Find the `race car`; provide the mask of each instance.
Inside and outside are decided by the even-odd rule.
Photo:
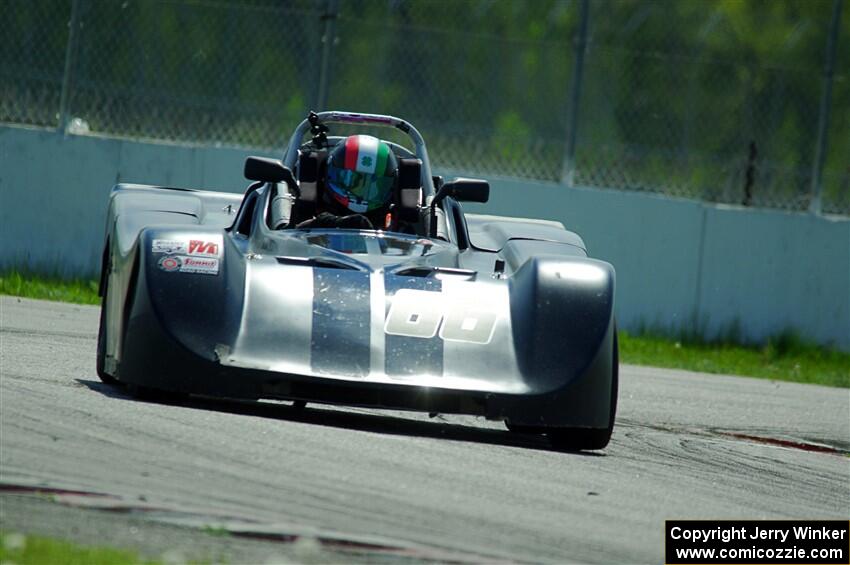
[[[425,142],[413,124],[396,117],[335,111],[311,114],[296,127],[281,160],[248,157],[244,171],[251,184],[243,194],[118,183],[110,192],[100,282],[102,304],[97,347],[97,373],[106,384],[125,385],[132,394],[145,398],[187,394],[229,398],[287,400],[301,406],[308,402],[479,416],[504,421],[511,432],[547,435],[555,449],[600,450],[609,443],[615,419],[618,384],[618,352],[614,313],[615,269],[608,263],[588,257],[583,240],[558,222],[464,213],[461,202],[487,202],[490,188],[487,181],[459,178],[447,182],[432,173]],[[331,135],[334,128],[392,128],[407,135],[410,145],[381,140],[391,151],[394,164],[386,222],[376,225],[324,224],[313,221],[332,186],[328,179],[329,155],[349,138]]]

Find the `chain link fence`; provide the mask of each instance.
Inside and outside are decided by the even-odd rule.
[[[824,213],[850,213],[850,8],[835,21],[834,0],[779,0],[763,3],[709,3],[701,1],[569,0],[181,0],[0,0],[0,18],[8,25],[0,38],[0,121],[60,128],[73,133],[94,133],[187,142],[282,148],[291,129],[313,108],[396,114],[416,124],[427,140],[435,166],[479,173],[675,195],[718,202],[803,210],[811,205],[830,30],[838,24],[838,41],[821,180]]]

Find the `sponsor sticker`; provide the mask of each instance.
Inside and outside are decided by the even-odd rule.
[[[190,238],[180,239],[154,239],[152,242],[152,252],[171,255],[176,254],[201,257],[212,257],[217,258],[221,257],[222,245],[222,238],[220,235],[199,239]]]
[[[161,258],[158,263],[159,268],[165,271],[175,271],[179,270],[182,263],[182,258],[178,256],[167,256]]]
[[[152,253],[164,253],[168,254],[181,253],[186,253],[188,248],[187,241],[177,240],[154,239],[152,243]]]
[[[220,236],[217,241],[210,241],[194,239],[190,239],[188,243],[188,254],[192,255],[210,257],[219,257],[221,241]]]
[[[214,258],[183,257],[183,261],[179,271],[190,273],[217,274],[219,270],[219,259]]]
[[[171,255],[163,257],[158,261],[158,265],[161,270],[168,272],[195,273],[217,275],[219,271],[219,258],[213,258]]]

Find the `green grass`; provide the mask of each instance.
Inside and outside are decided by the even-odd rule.
[[[786,332],[772,338],[764,345],[743,345],[725,340],[705,341],[691,335],[686,339],[673,339],[663,335],[646,333],[636,336],[620,331],[620,360],[625,363],[682,369],[710,373],[731,374],[777,380],[817,384],[839,387],[850,387],[850,354],[805,342],[794,333]]]
[[[0,294],[40,299],[69,302],[81,304],[100,304],[100,299],[97,294],[98,288],[98,282],[94,280],[79,279],[65,280],[58,277],[45,277],[26,274],[16,271],[0,273]]]
[[[637,335],[620,332],[620,360],[625,363],[683,369],[711,373],[732,374],[778,380],[818,384],[850,388],[850,354],[808,343],[792,333],[786,332],[770,339],[766,345],[743,345],[734,327],[725,338],[715,341],[707,341],[701,338],[699,332],[684,332],[676,337],[645,331]],[[0,275],[0,294],[87,304],[100,304],[96,281],[79,279],[70,281],[11,272]]]
[[[136,552],[106,547],[84,546],[69,542],[43,537],[0,531],[0,563],[13,563],[17,565],[50,565],[54,564],[71,565],[156,565],[162,562],[142,559]]]

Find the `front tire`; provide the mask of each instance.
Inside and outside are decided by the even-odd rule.
[[[189,397],[188,393],[185,393],[154,388],[136,384],[127,384],[127,390],[133,398],[140,401],[161,404],[180,404],[186,402]]]
[[[531,426],[518,424],[514,424],[506,420],[505,425],[509,432],[524,434],[541,434],[545,432],[545,429],[539,426]]]
[[[614,425],[617,406],[619,362],[617,329],[615,324],[614,330],[611,391],[609,424],[605,429],[585,428],[555,428],[547,430],[546,434],[553,448],[567,451],[598,450],[605,448],[610,441]]]
[[[134,399],[145,402],[165,404],[181,404],[190,398],[188,393],[174,391],[155,388],[136,383],[124,382],[127,391]],[[121,346],[127,340],[128,322],[131,313],[132,313],[136,290],[136,284],[139,276],[138,271],[139,261],[137,256],[133,269],[124,308],[124,321],[123,325],[124,335]],[[119,367],[118,375],[121,375]]]
[[[105,369],[106,345],[106,334],[108,325],[107,312],[108,283],[104,285],[101,306],[97,342],[96,367],[97,375],[103,383],[110,385],[117,385],[118,381],[113,376],[108,374]]]
[[[602,429],[594,429],[569,428],[565,429],[552,429],[547,432],[547,436],[552,447],[559,450],[570,451],[597,450],[605,448],[609,443],[612,431],[612,428]]]

